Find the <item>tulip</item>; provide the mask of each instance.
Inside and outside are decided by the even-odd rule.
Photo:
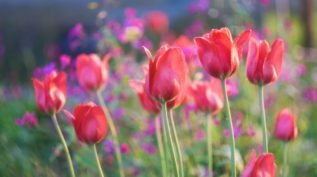
[[[213,78],[211,82],[201,81],[196,81],[192,84],[191,93],[191,94],[193,98],[197,109],[201,111],[209,111],[213,114],[215,114],[221,110],[224,104],[223,95],[222,93],[220,80]]]
[[[247,59],[247,77],[250,82],[257,85],[261,84],[262,85],[266,85],[276,81],[279,76],[281,72],[282,64],[284,49],[284,42],[280,39],[276,39],[270,48],[268,44],[265,40],[258,41],[252,37],[249,43],[249,47]]]
[[[45,76],[45,78],[43,82],[35,78],[32,78],[33,84],[34,84],[36,101],[39,109],[42,113],[49,114],[54,114],[60,111],[64,106],[66,101],[67,95],[66,87],[67,79],[66,73],[62,72],[58,73],[54,71],[49,74]]]
[[[149,97],[145,91],[145,83],[144,81],[134,80],[130,80],[129,83],[130,86],[133,90],[138,96],[140,102],[143,108],[144,109],[149,112],[156,114],[160,112],[160,103],[154,100],[150,97]]]
[[[248,40],[252,30],[247,30],[242,33],[232,40],[231,34],[228,28],[221,28],[220,30],[216,29],[212,29],[211,32],[206,34],[201,37],[197,37],[194,39],[197,46],[197,50],[198,56],[202,65],[207,72],[214,77],[221,79],[227,78],[234,74],[238,68],[241,57],[244,43]]]
[[[105,136],[107,132],[108,126],[106,115],[101,107],[92,102],[83,105],[79,105],[75,107],[74,112],[74,116],[66,110],[64,111],[67,116],[71,119],[76,135],[79,140],[83,142],[95,144],[100,142]]]
[[[149,71],[146,77],[145,85],[145,89],[148,95],[157,101],[161,102],[161,109],[163,125],[163,132],[167,137],[164,142],[168,142],[168,149],[172,157],[172,164],[176,177],[183,177],[183,169],[182,158],[180,148],[174,123],[170,109],[168,111],[166,107],[173,108],[182,103],[185,97],[188,82],[188,71],[183,52],[180,48],[172,47],[168,47],[167,45],[163,45],[158,51],[153,61],[152,56],[148,49],[144,47],[145,52],[149,59]],[[165,152],[165,159],[169,159],[169,158]]]
[[[257,158],[256,159],[256,154],[254,150],[253,149],[251,157],[248,163],[241,176],[242,177],[275,177],[276,175],[276,165],[274,161],[274,155],[270,153],[264,153]]]
[[[81,54],[77,57],[76,70],[77,78],[78,80],[80,85],[84,88],[89,91],[93,91],[105,89],[104,88],[108,78],[108,62],[111,56],[110,54],[105,55],[101,62],[101,60],[100,59],[98,55],[94,54],[86,55],[88,54]]]
[[[146,92],[153,98],[161,102],[167,102],[171,101],[175,99],[180,95],[181,95],[186,86],[187,68],[183,52],[180,48],[168,47],[165,45],[160,48],[157,53],[153,61],[152,56],[148,49],[144,47],[144,49],[149,59],[149,73],[146,78],[145,85]]]
[[[282,141],[289,141],[293,140],[297,137],[298,131],[296,125],[296,116],[292,114],[291,110],[287,108],[284,109],[278,114],[275,126],[275,135],[276,139],[278,139]]]
[[[169,26],[169,20],[167,14],[162,11],[151,11],[151,12],[147,14],[146,21],[147,21],[147,25],[149,28],[151,30],[156,33],[161,34],[167,31]]]

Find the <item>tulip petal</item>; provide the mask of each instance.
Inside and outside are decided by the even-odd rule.
[[[239,60],[241,59],[242,54],[243,46],[248,40],[252,34],[252,30],[248,29],[249,30],[245,30],[243,33],[239,34],[235,39],[234,38],[233,45],[236,46],[238,52]]]
[[[40,81],[35,78],[32,78],[33,83],[35,90],[35,95],[37,104],[39,109],[42,113],[46,113],[45,104],[45,96],[44,83]]]
[[[129,81],[128,83],[131,89],[138,94],[139,93],[143,92],[144,81],[136,80],[129,80]]]

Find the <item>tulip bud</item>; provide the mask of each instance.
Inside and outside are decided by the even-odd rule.
[[[43,113],[50,114],[59,112],[63,107],[65,104],[67,96],[67,92],[66,88],[67,78],[66,73],[63,72],[57,73],[54,71],[49,74],[45,76],[45,78],[43,82],[36,79],[37,78],[32,78],[33,84],[34,84],[36,100],[39,110]]]
[[[293,140],[297,137],[298,131],[296,125],[296,116],[292,114],[290,109],[286,108],[285,108],[278,114],[275,126],[275,138],[284,141],[289,141]]]
[[[258,158],[256,158],[256,154],[254,150],[253,149],[251,157],[248,163],[241,176],[242,177],[275,177],[276,175],[276,165],[274,161],[274,155],[270,153],[265,153],[261,154]]]
[[[147,21],[147,25],[149,28],[149,29],[158,34],[161,34],[167,31],[168,31],[169,21],[168,16],[162,11],[151,11],[151,12],[147,14],[146,21]]]
[[[108,62],[111,56],[110,54],[106,55],[103,59],[101,62],[99,55],[93,54],[88,55],[86,54],[82,54],[77,57],[76,70],[77,78],[78,80],[80,85],[84,88],[89,91],[93,91],[97,90],[104,89],[106,82],[108,78]]]
[[[235,73],[239,65],[240,59],[241,59],[242,51],[244,43],[248,40],[252,30],[247,30],[242,33],[233,40],[230,32],[228,28],[221,28],[220,30],[216,29],[212,29],[211,32],[206,34],[201,37],[196,37],[195,42],[197,46],[197,53],[202,65],[207,72],[214,77],[220,79],[224,79],[229,77]]]
[[[284,42],[280,39],[276,39],[270,48],[268,44],[265,40],[257,41],[252,36],[249,43],[249,47],[247,59],[247,77],[250,82],[254,84],[259,84],[266,85],[271,83],[275,81],[279,76],[281,71],[283,58],[284,48]]]
[[[186,88],[187,66],[185,60],[184,55],[181,49],[173,47],[162,46],[157,53],[153,61],[151,54],[148,49],[144,48],[147,55],[149,59],[149,72],[146,78],[145,85],[145,89],[147,94],[158,101],[168,102],[176,99],[183,93]]]
[[[74,110],[74,116],[69,112],[65,110],[64,111],[65,113],[71,120],[77,137],[80,141],[88,143],[97,143],[101,141],[105,136],[107,132],[108,127],[106,115],[101,107],[92,102],[87,103],[89,104],[80,105],[76,106]]]

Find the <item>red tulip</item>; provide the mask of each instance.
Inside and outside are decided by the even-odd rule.
[[[160,103],[154,100],[150,97],[149,97],[145,91],[145,83],[144,81],[134,80],[130,80],[129,83],[130,86],[138,96],[139,100],[140,101],[142,105],[145,110],[156,114],[160,112]]]
[[[149,59],[149,72],[146,78],[145,87],[147,94],[158,101],[162,101],[167,102],[175,100],[179,95],[181,95],[186,87],[187,72],[187,68],[183,53],[181,49],[173,47],[168,47],[165,45],[160,48],[157,53],[153,61],[151,54],[148,49],[144,48],[147,55]]]
[[[49,74],[45,76],[45,78],[43,82],[36,79],[37,78],[32,78],[33,84],[34,84],[36,100],[39,110],[43,113],[49,114],[58,112],[62,109],[65,104],[67,96],[67,92],[66,88],[67,78],[66,73],[62,72],[58,73],[54,71]]]
[[[277,79],[280,74],[282,66],[283,55],[284,51],[284,42],[280,39],[276,39],[270,48],[267,42],[264,40],[258,42],[255,38],[251,38],[249,43],[249,47],[247,59],[247,76],[249,81],[254,84],[260,84],[265,85],[269,84],[273,82]]]
[[[256,159],[256,154],[254,150],[253,149],[251,157],[248,163],[241,176],[242,177],[275,177],[276,175],[276,165],[274,161],[274,155],[270,153],[265,153],[261,155]]]
[[[191,93],[191,94],[193,98],[197,109],[201,111],[209,111],[213,113],[214,114],[220,111],[222,108],[224,104],[223,96],[222,91],[220,80],[214,78],[210,81],[212,82],[200,81],[196,81],[192,84]]]
[[[279,114],[276,121],[275,130],[275,137],[280,140],[285,141],[289,141],[293,140],[297,137],[298,131],[296,125],[296,116],[292,114],[290,109],[286,108],[284,108]]]
[[[211,32],[206,34],[202,37],[196,37],[195,42],[197,46],[197,53],[202,65],[207,72],[214,77],[221,79],[224,79],[229,77],[235,73],[239,65],[240,59],[242,54],[243,44],[248,40],[252,30],[247,30],[242,33],[236,37],[234,41],[232,39],[231,34],[228,28],[221,28],[220,30],[216,29],[212,29]]]
[[[109,54],[105,56],[101,62],[100,57],[95,54],[89,54],[91,55],[83,54],[82,54],[77,57],[76,72],[78,80],[81,86],[87,90],[91,91],[103,89],[105,86],[106,82],[108,78],[108,62],[111,56],[110,54]]]
[[[76,106],[74,110],[74,116],[69,112],[65,110],[64,111],[65,113],[71,120],[77,137],[80,141],[88,143],[97,143],[101,141],[105,136],[107,132],[108,127],[106,115],[101,107],[92,102],[89,102],[89,103],[81,105]]]
[[[168,17],[165,12],[159,11],[150,11],[152,12],[148,13],[146,18],[147,20],[147,25],[149,28],[151,30],[156,33],[161,34],[167,31],[169,26],[169,21]]]

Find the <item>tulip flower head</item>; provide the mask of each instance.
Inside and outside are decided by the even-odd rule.
[[[253,149],[251,157],[248,163],[241,176],[242,177],[275,177],[276,175],[276,165],[274,161],[274,155],[270,153],[265,153],[261,154],[257,159],[256,157],[256,153]]]
[[[45,76],[45,78],[43,82],[35,78],[32,78],[33,84],[34,84],[36,101],[39,109],[42,113],[49,114],[56,113],[60,111],[63,107],[65,104],[67,96],[67,92],[66,88],[67,78],[66,73],[62,72],[58,73],[54,71],[49,74]]]
[[[298,132],[296,124],[296,116],[292,114],[291,110],[287,108],[285,108],[278,114],[275,126],[275,138],[284,141],[289,141],[294,140],[297,136]]]
[[[163,102],[167,102],[175,100],[179,96],[183,93],[186,88],[187,66],[185,60],[184,54],[180,48],[172,47],[168,47],[164,44],[158,51],[153,61],[152,56],[148,49],[144,47],[144,49],[149,59],[149,72],[146,78],[145,85],[145,89],[148,95],[158,101]]]
[[[279,76],[281,72],[283,58],[284,48],[284,42],[280,39],[276,39],[273,43],[271,48],[265,40],[258,41],[252,37],[249,42],[249,47],[247,59],[247,77],[250,82],[254,84],[260,85],[266,85],[276,81]]]
[[[147,14],[146,21],[147,21],[147,25],[149,28],[149,29],[158,34],[161,34],[168,31],[169,23],[169,19],[166,13],[162,11],[151,11],[151,12]]]
[[[229,77],[235,73],[239,65],[242,53],[243,45],[249,38],[251,34],[252,30],[247,30],[240,34],[233,40],[230,32],[228,28],[223,28],[219,29],[212,29],[211,32],[206,34],[201,37],[195,37],[195,44],[196,42],[198,56],[203,67],[210,75],[219,79],[224,79]]]
[[[101,90],[105,88],[106,82],[108,78],[108,62],[111,56],[112,55],[108,54],[104,57],[102,61],[101,61],[99,56],[95,54],[89,54],[91,55],[83,54],[82,54],[77,57],[76,70],[77,78],[79,82],[80,85],[85,89],[89,91]]]
[[[224,105],[223,95],[222,92],[220,80],[214,78],[210,81],[212,82],[200,81],[194,81],[191,88],[191,94],[195,103],[197,109],[201,111],[209,111],[214,114],[215,114],[221,110]]]
[[[90,102],[86,104],[81,104],[75,107],[74,111],[74,115],[73,115],[69,112],[65,110],[64,111],[65,114],[71,119],[77,138],[81,141],[87,143],[92,143],[94,144],[100,142],[105,136],[107,132],[108,127],[106,115],[101,107],[92,102]]]

